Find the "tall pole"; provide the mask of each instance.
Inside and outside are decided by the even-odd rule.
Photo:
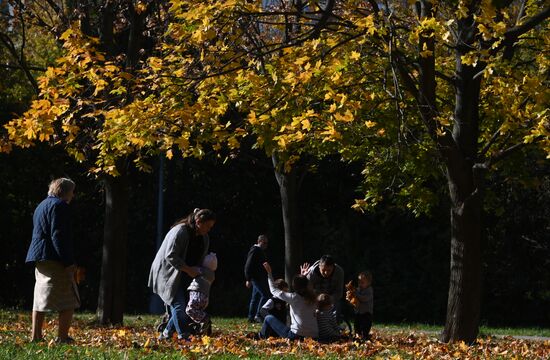
[[[160,247],[163,241],[164,229],[164,170],[165,158],[162,153],[159,157],[158,177],[157,208],[157,220],[156,243],[156,252]],[[149,312],[155,314],[160,314],[164,312],[165,308],[163,302],[157,294],[152,294],[150,299]]]

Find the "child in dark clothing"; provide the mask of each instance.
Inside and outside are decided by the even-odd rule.
[[[358,287],[355,292],[355,296],[358,301],[355,307],[355,333],[364,339],[368,339],[370,335],[369,335],[372,324],[373,304],[372,274],[369,272],[362,272],[358,274]]]
[[[335,306],[332,302],[331,297],[327,294],[322,293],[317,297],[318,307],[316,313],[319,335],[319,341],[324,342],[331,342],[336,340],[340,338],[340,329],[337,323],[336,312]]]
[[[284,324],[288,323],[287,322],[287,318],[288,312],[287,303],[282,300],[272,296],[262,307],[260,310],[260,316],[264,319],[268,315],[273,315]],[[287,282],[283,279],[278,279],[274,282],[277,289],[287,292],[290,290]],[[270,328],[269,330],[267,336],[276,336]]]

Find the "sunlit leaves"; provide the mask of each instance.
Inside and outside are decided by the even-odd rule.
[[[457,358],[464,359],[491,358],[514,359],[543,359],[549,356],[548,341],[531,341],[515,339],[511,337],[501,338],[483,337],[470,346],[462,342],[454,344],[442,343],[432,334],[414,330],[390,330],[374,325],[371,341],[366,341],[353,338],[329,344],[325,344],[309,339],[302,341],[289,341],[285,339],[272,338],[265,340],[253,340],[247,336],[247,327],[243,320],[233,319],[229,322],[224,319],[213,319],[213,332],[212,336],[192,337],[190,341],[176,340],[158,341],[152,326],[142,321],[138,324],[129,326],[97,327],[87,320],[76,319],[70,335],[75,338],[76,343],[67,348],[84,356],[85,352],[90,352],[85,356],[90,358],[102,356],[105,349],[119,352],[120,357],[124,357],[127,351],[132,350],[137,357],[156,357],[161,358],[178,356],[186,358],[211,357],[238,358],[274,357],[281,358],[323,358],[406,359],[410,358],[421,359]],[[65,346],[55,344],[54,339],[57,324],[55,320],[46,321],[44,325],[46,339],[52,338],[51,344],[47,342],[42,345],[29,344],[27,339],[30,319],[23,314],[0,326],[0,342],[6,346],[17,346],[18,351],[25,351],[28,356],[47,356]]]

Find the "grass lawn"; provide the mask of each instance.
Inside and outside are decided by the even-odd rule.
[[[159,316],[145,315],[126,315],[124,326],[112,327],[101,327],[97,325],[93,314],[77,314],[71,332],[76,341],[75,345],[58,345],[53,342],[57,324],[54,316],[48,316],[45,331],[46,342],[35,344],[27,342],[30,329],[30,313],[0,311],[0,359],[20,360],[25,359],[193,359],[205,358],[218,359],[254,358],[315,359],[320,357],[330,359],[380,359],[453,358],[522,358],[542,359],[550,357],[550,342],[494,338],[483,334],[531,335],[548,336],[548,329],[504,329],[482,328],[482,335],[476,344],[467,347],[464,343],[452,344],[441,344],[436,337],[436,332],[440,331],[442,327],[417,324],[400,325],[388,324],[374,324],[372,341],[350,340],[332,344],[320,344],[315,341],[291,342],[282,339],[254,340],[245,335],[259,330],[259,324],[249,324],[243,318],[213,318],[213,335],[188,341],[157,341],[154,326]]]
[[[480,327],[480,337],[485,337],[498,335],[503,336],[527,336],[550,337],[550,328],[529,327],[493,327],[484,325]],[[420,331],[434,333],[440,333],[443,329],[443,325],[433,325],[417,323],[412,323],[410,324],[377,324],[376,327],[381,330],[388,331]]]

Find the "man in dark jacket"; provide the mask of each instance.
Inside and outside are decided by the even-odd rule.
[[[268,238],[264,235],[259,235],[257,242],[249,250],[244,270],[247,288],[252,288],[252,293],[249,306],[248,318],[249,322],[261,322],[260,310],[264,304],[271,296],[267,282],[267,275],[262,263],[266,262],[265,250],[268,245]]]

